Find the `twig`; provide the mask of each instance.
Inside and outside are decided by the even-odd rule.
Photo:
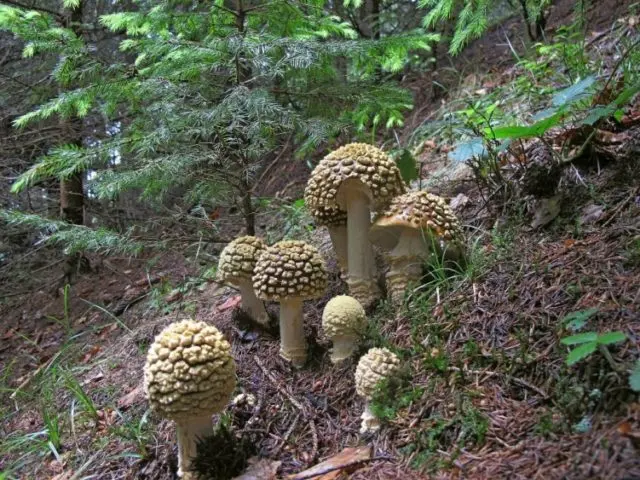
[[[277,379],[266,368],[262,363],[258,356],[254,355],[253,357],[254,361],[262,371],[263,373],[282,394],[286,396],[293,405],[304,414],[305,412],[303,405],[281,386]]]
[[[23,389],[44,370],[48,369],[58,358],[62,352],[62,350],[60,350],[46,362],[41,365],[26,379],[20,384],[10,396],[10,400],[15,400],[19,392]]]
[[[304,480],[313,478],[330,472],[344,469],[364,463],[368,462],[377,461],[393,461],[395,457],[385,456],[377,456],[372,458],[355,460],[339,465],[329,465],[323,468],[318,469],[308,473],[303,473],[288,477],[291,480]]]
[[[312,450],[310,456],[310,461],[315,461],[316,458],[318,453],[318,436],[316,427],[314,422],[313,419],[309,419],[309,425],[312,435],[313,444],[312,445]]]
[[[541,395],[544,399],[548,399],[549,395],[545,391],[534,385],[520,378],[511,376],[500,372],[489,371],[475,370],[469,370],[461,369],[457,367],[448,367],[447,370],[452,371],[471,374],[480,375],[487,375],[492,376],[499,375],[504,377],[508,380],[512,381],[515,383],[530,389]]]
[[[289,427],[282,438],[282,442],[281,443],[275,450],[272,455],[274,456],[274,457],[278,455],[287,442],[293,431],[302,413],[298,413],[294,418]]]
[[[606,222],[601,226],[605,227],[608,226],[614,219],[617,215],[636,195],[638,191],[636,187],[632,192],[630,196],[628,197],[622,202],[616,208],[609,216],[609,217]]]

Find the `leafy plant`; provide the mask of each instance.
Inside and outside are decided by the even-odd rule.
[[[66,388],[71,392],[75,399],[82,407],[86,413],[90,415],[91,418],[95,420],[99,419],[98,409],[92,399],[82,386],[76,377],[68,370],[62,370],[62,377]]]
[[[600,334],[593,332],[585,332],[560,339],[562,344],[573,347],[568,354],[566,358],[566,362],[568,366],[572,366],[578,362],[587,358],[600,347],[605,349],[607,345],[623,342],[628,338],[623,332],[617,331]]]
[[[572,312],[566,315],[562,320],[564,326],[572,331],[578,331],[582,329],[586,324],[589,319],[599,311],[597,308],[591,308],[589,309]]]

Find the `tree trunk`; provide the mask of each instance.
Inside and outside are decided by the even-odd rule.
[[[76,172],[71,177],[60,180],[60,215],[63,220],[74,225],[84,225],[84,172]],[[88,263],[81,253],[75,253],[67,256],[64,272],[63,282],[70,283],[73,276],[80,268],[86,267]],[[72,31],[79,37],[83,36],[82,24],[83,14],[83,6],[84,2],[80,1],[78,7],[72,10],[69,20]],[[70,122],[70,130],[76,138],[75,143],[81,146],[82,142],[82,121],[79,119]]]
[[[84,203],[83,180],[83,172],[75,174],[67,179],[61,180],[60,185],[60,215],[63,220],[74,225],[84,225]]]

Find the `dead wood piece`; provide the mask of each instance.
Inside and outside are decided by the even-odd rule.
[[[336,455],[310,468],[296,474],[291,475],[286,478],[289,480],[302,480],[314,478],[332,472],[357,466],[367,462],[384,460],[385,461],[392,461],[394,457],[384,456],[380,456],[372,457],[372,449],[369,445],[362,447],[352,447],[346,448]]]

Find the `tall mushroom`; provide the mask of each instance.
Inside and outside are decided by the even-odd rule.
[[[230,353],[230,345],[216,328],[203,322],[188,320],[184,320],[169,325],[157,336],[148,353],[144,370],[144,389],[151,408],[160,415],[175,422],[177,427],[179,467],[178,476],[188,480],[196,479],[191,470],[192,460],[196,453],[197,439],[213,433],[211,417],[222,410],[229,401],[236,384],[236,365]]]
[[[348,271],[347,219],[347,213],[336,207],[328,207],[320,206],[310,212],[315,221],[318,226],[326,226],[335,252],[339,267],[344,274]]]
[[[362,421],[360,433],[376,432],[380,427],[380,422],[370,408],[370,403],[375,393],[376,388],[381,381],[395,376],[400,371],[400,360],[395,354],[385,348],[372,348],[365,355],[361,357],[355,371],[355,384],[357,394],[365,399],[367,403],[364,411],[361,417]]]
[[[330,360],[334,363],[338,363],[351,356],[362,336],[366,327],[367,320],[363,306],[355,298],[345,295],[340,295],[331,299],[325,306],[322,317],[322,324],[324,332],[333,341],[333,349]]]
[[[367,238],[367,234],[371,224],[371,211],[377,211],[388,206],[392,198],[404,192],[405,187],[399,170],[391,158],[381,150],[373,146],[361,143],[352,143],[339,148],[322,159],[312,173],[305,191],[305,201],[311,210],[316,210],[320,207],[338,208],[347,212],[347,242],[348,282],[350,294],[367,307],[377,300],[380,294],[375,278],[375,264],[373,250]]]
[[[280,328],[281,344],[280,355],[297,367],[303,366],[307,358],[306,343],[304,333],[302,305],[304,301],[322,296],[327,287],[327,275],[324,261],[317,249],[304,242],[288,240],[279,242],[269,247],[261,254],[255,267],[253,280],[255,289],[259,297],[265,300],[280,302]]]
[[[421,278],[423,261],[430,253],[444,255],[446,259],[459,260],[463,255],[463,233],[461,225],[453,212],[442,198],[424,191],[413,191],[395,198],[386,210],[379,215],[370,230],[369,237],[372,243],[388,252],[390,268],[387,274],[387,289],[394,304],[402,303],[408,284],[417,281]]]
[[[262,301],[259,300],[254,291],[252,280],[253,271],[259,255],[265,250],[266,245],[262,239],[252,236],[240,236],[225,246],[220,255],[217,274],[217,280],[236,287],[240,291],[243,309],[257,322],[263,325],[268,325],[269,317]]]

